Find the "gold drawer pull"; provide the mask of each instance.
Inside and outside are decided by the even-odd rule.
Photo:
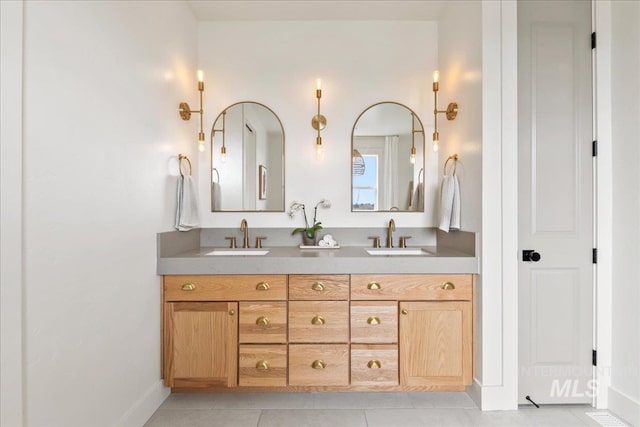
[[[256,325],[264,326],[268,326],[270,322],[271,321],[267,318],[269,317],[261,316],[256,319]]]
[[[372,316],[367,319],[367,323],[370,325],[377,325],[381,323],[380,318],[376,316]]]
[[[401,314],[406,315],[408,314],[408,310],[406,309],[402,309],[401,312]]]
[[[261,290],[259,291],[265,290],[269,290],[270,288],[269,284],[266,282],[261,282],[256,285],[256,290]]]
[[[268,361],[266,360],[262,360],[256,363],[256,370],[261,371],[268,371],[270,367]]]
[[[312,368],[315,369],[321,370],[326,368],[326,363],[321,360],[315,360],[311,365]]]
[[[317,291],[324,291],[325,289],[325,287],[323,283],[321,282],[314,282],[311,287],[312,290]]]
[[[455,285],[453,283],[449,282],[446,282],[442,284],[441,288],[444,290],[451,290],[455,289]]]
[[[325,319],[321,316],[316,316],[312,318],[311,323],[314,325],[321,325],[325,324]]]
[[[196,285],[192,283],[186,283],[182,285],[182,290],[185,291],[193,291],[196,289]]]
[[[374,281],[375,282],[371,282],[367,285],[367,289],[372,290],[380,290],[381,288],[380,284],[379,283]]]
[[[231,316],[235,315],[235,311],[236,310],[232,309],[230,310],[229,310],[228,314]]]
[[[368,368],[373,369],[379,369],[381,368],[381,364],[380,361],[376,360],[370,360],[367,365]]]

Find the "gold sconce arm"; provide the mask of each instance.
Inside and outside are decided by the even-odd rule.
[[[458,109],[458,104],[455,102],[450,102],[445,110],[439,110],[438,107],[439,76],[439,71],[435,71],[433,75],[433,79],[432,88],[434,95],[434,122],[433,145],[433,149],[436,153],[439,148],[438,116],[438,114],[445,114],[447,120],[453,120],[457,117]]]
[[[187,102],[181,102],[179,105],[179,114],[182,119],[186,121],[190,119],[192,114],[200,114],[200,129],[198,133],[198,141],[199,151],[203,152],[205,149],[205,136],[203,130],[203,118],[204,114],[203,107],[203,93],[204,89],[203,72],[200,70],[198,70],[198,82],[199,100],[199,104],[200,108],[197,110],[192,110]]]
[[[326,126],[327,122],[326,117],[321,114],[320,102],[322,95],[321,85],[321,81],[319,78],[317,81],[316,97],[317,99],[317,114],[313,117],[311,122],[312,126],[317,132],[316,142],[316,146],[317,154],[320,155],[322,150],[322,143],[321,132]]]

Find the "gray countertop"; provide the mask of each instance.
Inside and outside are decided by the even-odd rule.
[[[348,274],[387,273],[391,274],[428,273],[440,274],[467,273],[479,273],[479,259],[472,254],[441,246],[426,246],[422,248],[432,254],[407,256],[370,255],[365,251],[371,247],[353,246],[343,246],[338,249],[302,249],[295,247],[264,247],[270,251],[263,256],[214,256],[206,254],[216,249],[224,248],[208,246],[188,250],[174,254],[158,256],[158,274],[163,275],[247,274]]]

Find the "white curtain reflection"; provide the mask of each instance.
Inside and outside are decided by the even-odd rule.
[[[383,174],[386,178],[382,183],[382,208],[385,210],[399,209],[398,190],[398,144],[399,139],[398,135],[392,135],[390,136],[385,136],[383,164]]]

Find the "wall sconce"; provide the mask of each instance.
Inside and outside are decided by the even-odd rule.
[[[185,102],[181,102],[179,105],[179,113],[180,117],[184,120],[190,120],[192,114],[200,114],[200,130],[198,134],[198,147],[200,152],[205,152],[205,136],[203,132],[203,93],[204,89],[203,72],[202,70],[198,70],[197,74],[198,78],[198,86],[200,105],[200,110],[191,110],[189,104]]]
[[[311,122],[313,129],[317,130],[316,147],[316,151],[319,156],[322,152],[322,140],[320,132],[326,127],[327,120],[326,120],[325,116],[321,115],[320,110],[320,100],[322,95],[321,84],[321,79],[317,79],[317,87],[316,91],[317,105],[317,114],[313,117]]]
[[[438,110],[439,75],[439,71],[434,71],[433,76],[434,107],[434,122],[433,145],[433,151],[437,152],[439,148],[439,135],[437,123],[438,113],[445,113],[447,120],[453,120],[456,118],[458,110],[458,104],[454,102],[449,103],[446,110]]]
[[[216,132],[220,132],[222,135],[222,145],[220,151],[220,159],[222,163],[226,163],[226,149],[225,140],[226,118],[226,110],[222,112],[222,129],[213,129],[211,134],[212,144],[212,148],[213,146],[213,142],[214,136]]]

